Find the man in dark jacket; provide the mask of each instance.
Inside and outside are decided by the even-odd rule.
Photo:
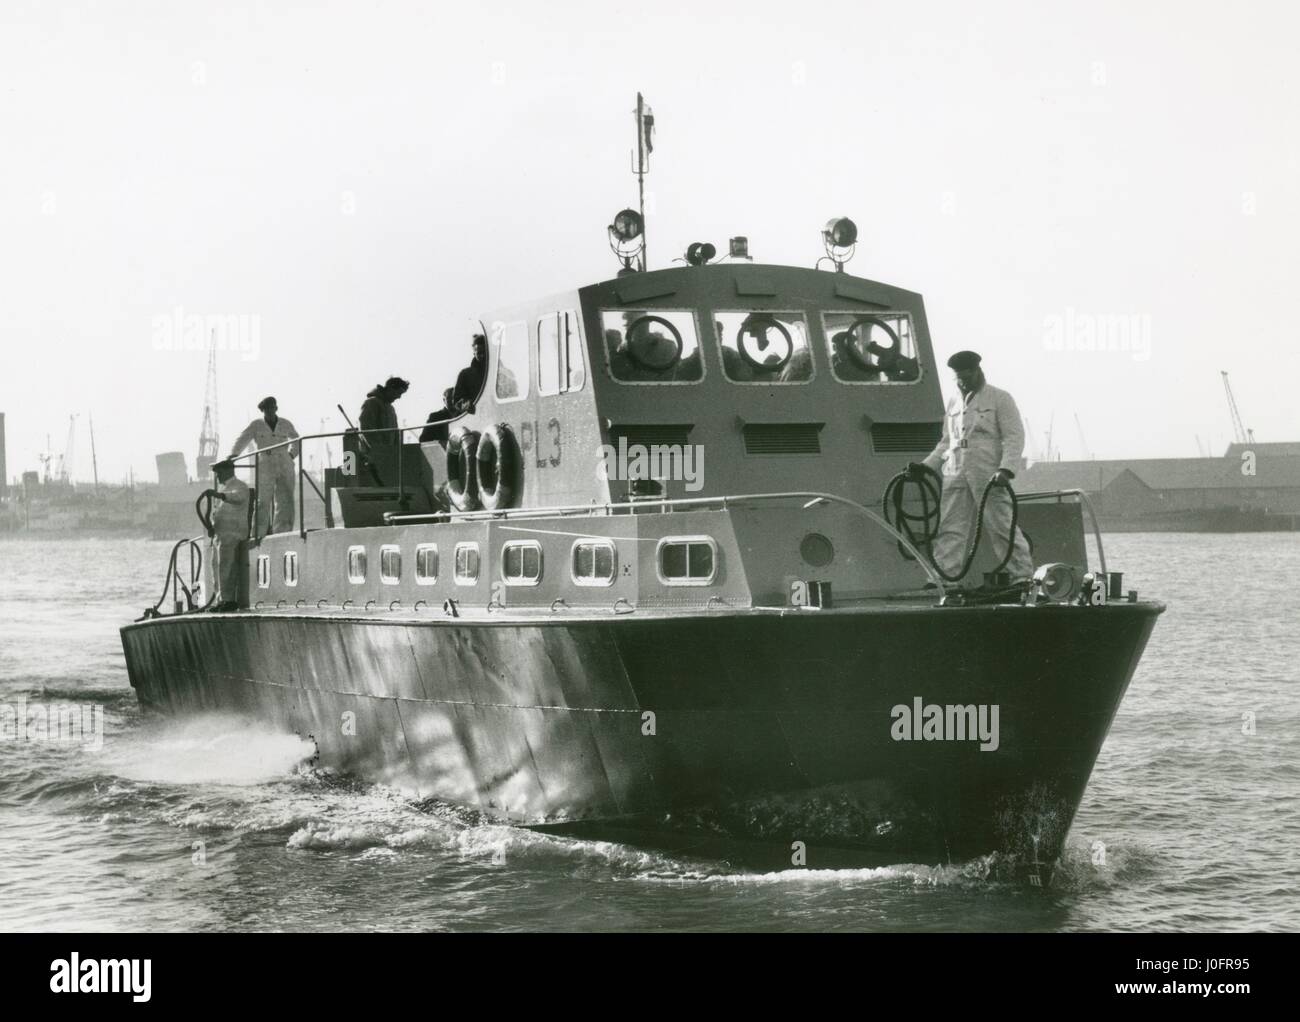
[[[480,333],[473,336],[472,343],[472,360],[469,366],[459,372],[452,394],[451,406],[458,414],[462,412],[472,412],[482,390],[486,375],[487,363],[487,343],[486,336]]]
[[[393,403],[409,389],[409,382],[396,376],[389,378],[384,384],[371,390],[362,406],[359,419],[360,430],[387,429],[391,432],[367,434],[365,438],[370,447],[395,446],[399,443],[397,415]]]

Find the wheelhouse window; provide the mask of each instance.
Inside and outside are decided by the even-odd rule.
[[[367,555],[365,546],[351,546],[348,550],[348,573],[349,581],[354,584],[361,584],[366,581],[367,567]]]
[[[766,384],[797,383],[809,382],[813,377],[814,369],[805,316],[799,313],[735,311],[715,313],[714,323],[725,375],[732,382]]]
[[[513,322],[506,324],[497,324],[494,330],[494,339],[497,350],[495,389],[497,399],[501,401],[519,400],[528,396],[530,379],[528,326],[525,322]]]
[[[703,367],[694,314],[689,311],[646,310],[602,311],[601,320],[605,348],[611,375],[620,382],[647,384],[678,384],[699,382],[703,377]]]
[[[686,537],[667,537],[659,542],[657,554],[660,581],[667,585],[710,585],[716,576],[717,556],[716,542],[709,536],[690,536]]]
[[[258,588],[264,589],[269,588],[270,582],[270,559],[269,555],[259,555],[257,559],[256,569],[257,583]]]
[[[416,548],[416,582],[420,585],[432,585],[436,582],[438,571],[438,550],[436,544],[419,544]]]
[[[889,312],[869,314],[854,312],[829,312],[823,314],[823,328],[833,375],[841,382],[856,384],[908,383],[919,381],[921,375],[910,314]]]
[[[512,541],[504,544],[501,557],[501,575],[507,585],[537,585],[541,579],[542,569],[542,551],[539,543],[535,541]]]
[[[386,585],[395,585],[400,582],[402,566],[402,556],[400,547],[396,545],[382,545],[380,552],[381,581]]]
[[[537,323],[538,353],[538,392],[544,396],[580,390],[585,382],[585,362],[583,355],[577,315],[574,311],[563,311],[543,317]]]
[[[282,563],[282,573],[284,584],[291,587],[298,585],[298,555],[296,551],[286,551],[283,556]]]
[[[613,583],[617,568],[616,548],[612,541],[604,540],[578,540],[573,544],[571,573],[574,583],[580,586],[608,586]]]
[[[454,554],[455,563],[454,570],[454,577],[457,585],[472,585],[477,582],[479,574],[479,549],[477,543],[467,542],[457,544]]]

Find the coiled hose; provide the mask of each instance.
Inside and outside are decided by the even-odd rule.
[[[995,476],[984,487],[979,504],[975,530],[960,569],[954,576],[947,573],[933,558],[932,544],[940,528],[940,492],[942,483],[937,473],[926,465],[920,465],[920,476],[913,476],[906,470],[895,475],[886,486],[882,500],[886,520],[918,549],[925,551],[939,576],[947,582],[956,583],[965,578],[973,564],[983,532],[986,506],[993,489],[999,486],[1005,487],[1011,500],[1012,514],[1005,553],[993,572],[1002,572],[1013,555],[1018,524],[1018,502],[1013,488]],[[921,511],[918,515],[904,508],[905,487],[908,482],[915,483],[920,493]],[[920,535],[915,530],[916,522],[920,524]]]

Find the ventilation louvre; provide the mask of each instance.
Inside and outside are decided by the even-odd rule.
[[[743,426],[746,453],[752,455],[792,455],[821,454],[820,433],[824,423],[788,423],[770,424],[750,423]]]
[[[622,424],[610,426],[611,443],[617,447],[620,440],[625,438],[629,448],[638,446],[649,448],[656,445],[668,445],[685,446],[689,441],[689,435],[693,427],[689,424]]]
[[[942,422],[899,423],[875,422],[871,424],[871,440],[874,453],[894,453],[929,454],[938,443],[942,435]]]

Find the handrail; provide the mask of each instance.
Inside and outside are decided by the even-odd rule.
[[[264,448],[253,449],[226,459],[236,463],[247,459],[255,459],[259,456],[293,444],[299,444],[303,441],[334,438],[350,435],[364,435],[380,433],[403,433],[410,430],[423,429],[428,423],[395,426],[391,427],[379,427],[367,429],[350,429],[338,431],[301,435]]]
[[[410,430],[423,429],[427,423],[363,429],[350,428],[345,430],[302,435],[290,438],[264,448],[252,449],[225,459],[237,464],[251,461],[254,473],[253,487],[259,501],[266,499],[260,488],[260,460],[263,455],[297,444],[299,454],[296,467],[298,474],[298,500],[299,533],[302,538],[306,536],[303,479],[305,475],[324,505],[326,498],[302,466],[302,445],[305,441],[353,436],[364,437],[369,434],[388,433],[399,433],[399,448],[401,447],[400,436]],[[397,461],[399,501],[404,495],[403,464],[405,458],[399,453]],[[256,517],[253,522],[252,538],[255,544],[260,542],[263,537],[259,534]]]
[[[910,541],[900,534],[880,515],[863,505],[839,495],[814,491],[788,491],[782,492],[667,499],[652,501],[656,506],[675,507],[718,505],[724,509],[730,505],[760,501],[801,499],[807,501],[804,510],[822,502],[839,504],[858,512],[879,526],[902,545],[913,557],[936,587],[943,589],[943,583],[933,568]],[[514,520],[603,511],[607,514],[614,510],[645,506],[644,500],[582,505],[563,505],[539,508],[525,508],[490,511],[459,512],[450,516],[459,521],[502,519]],[[448,513],[397,515],[387,512],[383,519],[390,524],[424,522],[448,519]]]
[[[1100,570],[1103,575],[1108,574],[1099,521],[1088,495],[1081,489],[1072,488],[1050,491],[1038,491],[1016,495],[1020,501],[1040,500],[1054,498],[1058,499],[1064,496],[1076,496],[1087,512],[1092,525],[1094,538],[1097,547]]]
[[[212,603],[212,595],[202,609],[197,607],[194,598],[194,593],[200,581],[203,563],[203,554],[201,544],[205,536],[180,539],[173,545],[165,575],[164,584],[159,598],[152,608],[146,609],[140,621],[155,617],[168,616],[161,613],[161,607],[166,600],[170,588],[174,608],[180,604],[178,589],[185,595],[186,611],[173,610],[173,614],[191,612],[204,609]],[[190,551],[190,574],[188,584],[181,579],[178,558],[181,547],[188,544]]]

